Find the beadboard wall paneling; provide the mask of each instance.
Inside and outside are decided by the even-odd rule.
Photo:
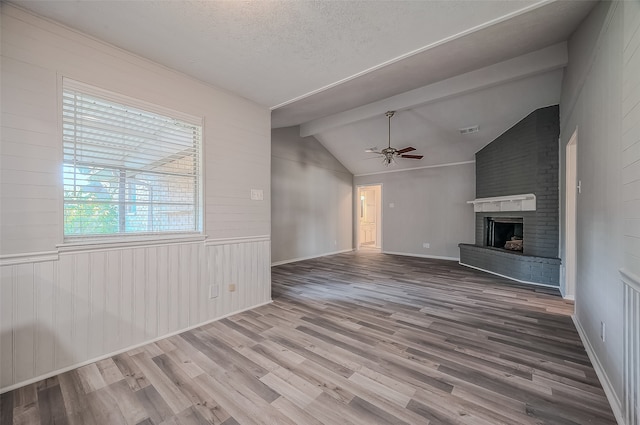
[[[0,392],[61,370],[84,363],[270,301],[270,242],[268,237],[261,238],[157,245],[143,247],[108,249],[60,253],[59,259],[27,262],[6,260],[0,270]],[[209,285],[219,285],[217,298],[209,299]],[[234,293],[228,290],[230,284],[237,285]]]
[[[271,299],[270,274],[270,242],[266,240],[249,243],[240,242],[219,244],[220,243],[207,244],[206,251],[208,268],[206,285],[207,295],[209,290],[208,285],[218,285],[219,303],[209,304],[204,312],[205,316],[203,321],[212,316],[219,317],[257,305],[267,302]],[[231,292],[228,285],[236,285],[236,290]],[[237,267],[240,263],[243,267]],[[210,308],[216,308],[215,312]]]
[[[622,270],[621,273],[624,286],[624,379],[623,401],[622,406],[624,417],[627,425],[636,425],[640,424],[640,277]]]

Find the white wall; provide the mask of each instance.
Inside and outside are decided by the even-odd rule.
[[[303,138],[299,136],[299,127],[278,128],[272,131],[272,173],[271,177],[272,195],[272,262],[277,264],[299,259],[309,258],[353,249],[352,228],[352,174],[339,162],[312,136]]]
[[[475,220],[473,207],[465,202],[475,199],[475,163],[469,163],[460,165],[420,169],[354,177],[354,185],[382,184],[383,209],[382,214],[382,252],[440,258],[459,259],[458,243],[474,243],[474,230]],[[422,248],[425,242],[430,244],[430,248]]]
[[[0,235],[1,310],[0,325],[0,388],[6,389],[45,374],[265,302],[270,300],[269,238],[270,228],[270,114],[268,109],[81,34],[3,3],[1,27],[2,69],[1,93],[2,118]],[[59,120],[62,77],[67,77],[162,106],[204,118],[204,196],[205,210],[204,237],[179,243],[159,242],[152,245],[96,247],[89,252],[62,246],[62,148]],[[264,201],[250,201],[251,188],[264,189]],[[215,299],[208,298],[210,284],[218,285],[221,294]],[[227,292],[229,282],[237,285],[237,292]]]
[[[630,44],[630,36],[623,37],[623,27],[633,18],[634,29],[624,30],[625,34],[638,34],[638,12],[629,13],[638,6],[632,2],[601,2],[592,12],[569,40],[569,64],[564,78],[561,105],[561,141],[560,145],[561,165],[561,228],[565,229],[564,214],[566,169],[565,164],[566,146],[576,127],[578,131],[577,146],[577,178],[581,183],[581,193],[577,195],[577,264],[575,321],[614,410],[619,418],[623,391],[623,286],[619,270],[625,266],[636,272],[640,266],[640,212],[638,208],[640,172],[640,145],[638,141],[640,69],[636,58],[633,72],[623,71],[629,61],[630,54],[623,55],[624,46]],[[600,335],[601,321],[606,327],[606,339],[602,342]],[[561,233],[561,255],[564,260],[565,245],[563,229]],[[637,127],[634,134],[630,132],[633,126]],[[633,50],[638,51],[637,39]]]

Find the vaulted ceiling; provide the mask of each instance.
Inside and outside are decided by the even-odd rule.
[[[387,140],[386,110],[399,111],[392,121],[392,146],[414,146],[425,158],[419,161],[405,160],[394,166],[400,169],[471,160],[474,153],[536,108],[559,103],[562,69],[567,63],[566,40],[595,4],[591,1],[510,0],[434,1],[66,1],[15,1],[19,6],[211,84],[220,86],[272,109],[272,127],[300,125],[301,135],[313,135],[354,174],[374,173],[385,169],[381,162],[363,151],[370,146],[385,147]],[[464,136],[457,129],[478,124],[479,132]]]

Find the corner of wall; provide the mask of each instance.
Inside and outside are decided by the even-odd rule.
[[[274,265],[342,252],[353,249],[353,175],[313,136],[301,137],[299,127],[272,129],[271,175],[272,189],[271,217],[272,257]]]

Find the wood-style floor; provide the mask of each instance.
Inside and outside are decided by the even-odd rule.
[[[472,424],[477,425],[554,424],[562,425],[615,424],[609,405],[570,318],[573,307],[552,290],[526,287],[449,262],[360,252],[336,255],[273,268],[273,303],[22,388],[0,396],[1,424],[283,424]]]

